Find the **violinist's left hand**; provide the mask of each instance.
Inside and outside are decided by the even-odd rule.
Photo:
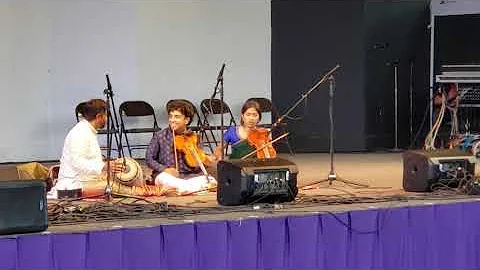
[[[205,165],[209,166],[214,164],[217,160],[216,156],[214,155],[206,155],[206,162],[205,162],[206,164]]]
[[[222,152],[223,151],[221,147],[220,146],[218,147],[214,150],[214,157],[213,157],[215,161],[217,161],[221,160]]]

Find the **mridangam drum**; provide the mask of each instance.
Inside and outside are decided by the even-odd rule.
[[[125,167],[126,167],[124,172],[118,173],[115,174],[115,179],[119,182],[124,185],[131,186],[140,186],[145,185],[145,181],[143,177],[143,172],[141,167],[139,163],[135,160],[131,158],[125,158]]]

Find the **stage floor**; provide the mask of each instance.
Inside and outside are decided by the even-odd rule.
[[[327,183],[318,184],[312,187],[313,189],[300,190],[299,195],[309,195],[313,194],[318,195],[355,195],[366,194],[370,195],[403,194],[402,181],[402,172],[403,168],[401,154],[367,153],[345,154],[334,154],[334,170],[337,174],[338,181],[334,181],[330,187]],[[327,178],[330,171],[330,154],[325,154],[316,153],[312,154],[299,154],[293,155],[282,154],[280,156],[293,162],[297,165],[299,172],[297,179],[297,186],[303,187],[308,185]],[[217,205],[215,192],[199,196],[173,197],[162,198],[162,200],[172,204],[195,206],[215,206]],[[359,188],[342,183],[339,179],[343,179],[356,182],[370,186],[369,188]]]
[[[317,153],[313,154],[280,155],[297,164],[299,171],[298,178],[299,194],[294,202],[274,206],[256,205],[237,207],[224,207],[217,204],[215,192],[190,196],[160,197],[149,197],[148,200],[154,202],[164,202],[170,205],[174,205],[181,209],[189,210],[190,214],[181,214],[158,218],[148,219],[120,220],[108,222],[80,223],[71,225],[54,225],[49,227],[48,232],[63,232],[82,231],[123,227],[141,227],[165,224],[201,221],[242,219],[252,217],[256,217],[284,215],[302,215],[321,212],[338,212],[377,208],[399,207],[414,205],[457,202],[471,200],[478,200],[476,196],[455,195],[451,194],[434,196],[430,193],[406,193],[402,187],[403,166],[401,153],[342,153],[334,155],[334,169],[338,179],[343,179],[360,183],[369,187],[358,187],[345,184],[337,180],[331,186],[327,183],[317,184],[316,182],[327,178],[330,171],[330,154],[324,154]],[[96,201],[83,201],[82,204],[92,204]],[[195,214],[190,213],[196,209],[200,210]],[[309,184],[315,184],[309,188]],[[48,204],[56,202],[52,200]]]

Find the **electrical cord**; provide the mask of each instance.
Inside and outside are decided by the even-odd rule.
[[[232,206],[201,207],[172,205],[165,202],[159,202],[155,203],[141,198],[124,198],[110,202],[96,202],[90,205],[85,205],[77,204],[75,200],[65,200],[54,203],[48,205],[49,224],[52,226],[87,223],[160,218],[165,218],[173,220],[184,220],[189,217],[201,215],[223,215],[231,213],[245,213],[258,212],[266,214],[277,213],[312,213],[313,211],[305,209],[310,207],[340,205],[390,202],[395,203],[424,200],[449,200],[468,199],[474,196],[465,196],[467,190],[448,188],[444,187],[442,188],[434,188],[433,193],[409,195],[369,196],[356,197],[344,195],[308,195],[299,194],[294,202],[290,202],[279,204],[269,204],[271,203],[258,204],[252,203],[248,205]],[[343,225],[354,231],[361,233],[374,233],[383,227],[381,225],[376,231],[363,232],[354,228],[338,219],[336,214],[330,211],[321,211],[318,213],[325,213],[333,216]],[[129,202],[126,200],[133,200]]]

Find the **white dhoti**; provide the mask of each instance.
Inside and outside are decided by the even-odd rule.
[[[187,179],[178,178],[167,173],[163,172],[156,176],[155,181],[155,185],[160,186],[160,185],[169,187],[174,188],[180,193],[191,192],[195,192],[205,190],[209,187],[209,184],[216,184],[216,180],[211,176],[198,176]]]

